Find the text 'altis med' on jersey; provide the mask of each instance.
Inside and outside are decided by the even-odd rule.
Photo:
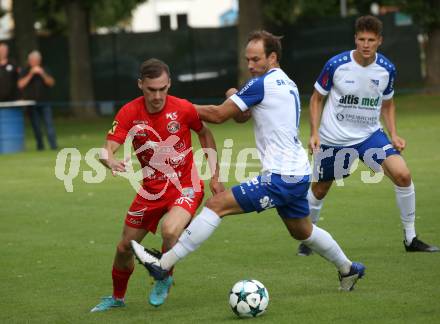
[[[324,108],[320,128],[320,136],[322,144],[334,146],[349,146],[362,142],[381,127],[380,118],[382,100],[392,99],[394,92],[394,83],[396,71],[395,67],[387,58],[380,54],[376,54],[376,60],[368,66],[362,66],[355,61],[353,55],[354,51],[347,51],[333,57],[327,62],[314,86],[317,91],[323,95],[328,95]]]
[[[238,92],[229,98],[243,111],[250,109],[254,120],[254,129],[256,145],[262,164],[262,171],[285,175],[310,175],[310,167],[306,153],[298,137],[300,116],[300,100],[297,86],[280,68],[273,68],[264,75],[252,79]]]

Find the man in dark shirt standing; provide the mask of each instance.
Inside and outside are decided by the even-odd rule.
[[[47,102],[47,90],[55,85],[55,79],[43,68],[41,64],[42,58],[40,52],[33,50],[28,56],[28,65],[20,74],[18,82],[18,86],[22,91],[23,99],[34,100],[37,102],[35,106],[30,108],[29,111],[30,118],[37,144],[37,150],[44,150],[43,135],[42,137],[41,122],[43,121],[46,127],[48,139],[51,149],[55,150],[57,147],[55,131],[53,124],[51,107]]]
[[[18,70],[16,65],[9,60],[8,56],[9,52],[9,46],[5,43],[1,42],[0,45],[0,102],[13,101],[17,99],[17,86]]]

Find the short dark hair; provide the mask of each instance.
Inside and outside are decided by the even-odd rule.
[[[248,37],[248,42],[262,40],[264,45],[264,49],[267,58],[273,51],[277,55],[277,59],[278,63],[281,59],[282,51],[281,41],[280,40],[284,37],[280,36],[276,36],[271,33],[264,30],[258,30],[250,33]]]
[[[369,15],[365,15],[367,16],[362,16],[357,19],[355,23],[355,33],[368,31],[366,32],[372,32],[380,36],[382,35],[382,31],[383,25],[381,21],[377,18],[373,16]]]
[[[160,77],[164,72],[170,77],[170,72],[169,68],[167,64],[160,60],[155,58],[151,58],[143,62],[140,68],[139,74],[139,78],[142,80],[146,78],[153,79]]]

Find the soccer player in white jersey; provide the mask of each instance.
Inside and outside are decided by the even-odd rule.
[[[202,120],[219,124],[230,118],[243,121],[252,116],[255,123],[255,137],[263,168],[261,175],[210,198],[201,212],[191,223],[171,250],[161,256],[145,249],[135,241],[131,242],[136,257],[148,270],[153,277],[160,280],[174,264],[199,247],[214,231],[224,216],[251,212],[255,211],[260,212],[270,208],[275,208],[292,236],[335,265],[339,272],[341,290],[351,290],[358,279],[364,275],[365,268],[362,264],[350,261],[330,234],[311,223],[307,198],[311,172],[306,153],[298,138],[300,107],[298,88],[280,68],[279,63],[281,48],[280,38],[265,31],[251,32],[246,49],[246,56],[249,71],[253,77],[241,90],[231,96],[220,106],[196,106]]]
[[[396,72],[395,66],[385,57],[376,51],[382,42],[382,22],[373,16],[364,16],[357,19],[355,26],[355,50],[344,52],[332,58],[327,62],[314,86],[315,88],[310,101],[310,112],[311,134],[308,147],[314,154],[314,163],[313,174],[318,182],[313,182],[308,194],[312,222],[316,224],[318,220],[323,201],[334,180],[348,176],[351,165],[358,157],[375,172],[379,171],[381,165],[385,174],[394,183],[397,202],[400,211],[402,224],[404,229],[404,247],[407,252],[438,252],[439,248],[427,244],[417,238],[415,228],[415,191],[409,170],[400,153],[405,147],[405,140],[397,135],[395,119],[395,106],[393,100],[394,89],[393,88]],[[300,244],[297,254],[305,256],[311,254],[311,250],[304,244]],[[382,128],[380,121],[381,114],[392,141],[390,141]]]

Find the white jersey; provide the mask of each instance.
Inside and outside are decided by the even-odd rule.
[[[349,146],[362,142],[381,127],[380,118],[382,100],[392,99],[394,92],[393,86],[396,72],[393,64],[381,54],[376,54],[376,61],[367,66],[361,66],[353,58],[354,51],[347,51],[335,56],[327,62],[314,86],[317,91],[323,95],[328,95],[324,108],[319,131],[322,144],[333,146]]]
[[[230,97],[241,110],[245,111],[251,108],[251,113],[254,120],[254,129],[256,145],[262,164],[262,171],[285,175],[309,175],[311,171],[306,153],[298,137],[298,131],[300,116],[300,103],[298,89],[295,83],[279,68],[274,68],[262,76],[252,79],[237,93]]]

